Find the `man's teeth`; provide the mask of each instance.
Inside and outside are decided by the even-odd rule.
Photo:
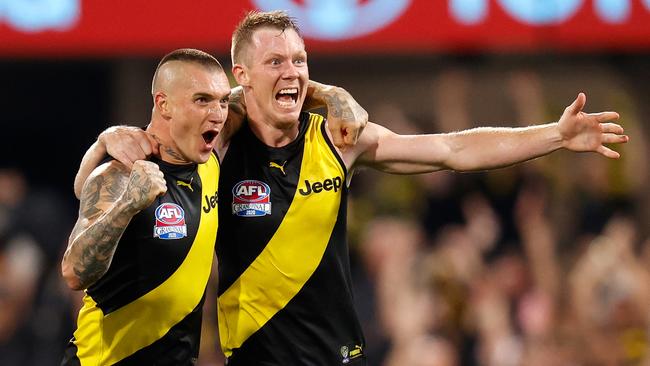
[[[295,100],[291,99],[289,101],[277,100],[278,104],[283,107],[291,107],[295,105],[296,104]]]
[[[299,91],[298,90],[297,88],[293,88],[289,89],[283,89],[279,91],[279,94],[295,94]]]
[[[275,98],[280,106],[286,108],[290,108],[296,105],[296,97],[298,92],[298,88],[287,88],[281,89],[278,93],[278,98]]]

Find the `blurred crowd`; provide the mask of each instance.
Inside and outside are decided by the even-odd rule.
[[[601,83],[587,82],[588,109],[617,109],[631,142],[619,149],[623,157],[615,162],[594,154],[574,154],[562,151],[515,167],[489,172],[466,173],[442,172],[417,176],[393,176],[365,170],[354,175],[349,203],[349,238],[357,307],[364,327],[369,366],[459,366],[650,365],[650,189],[648,130],[631,94],[600,74]],[[0,169],[0,365],[58,365],[63,347],[72,334],[80,294],[68,291],[60,278],[59,262],[76,215],[66,200],[46,188],[30,186],[19,169]],[[555,120],[579,90],[554,91],[543,73],[531,71],[501,71],[481,76],[461,68],[450,68],[437,73],[425,93],[431,97],[420,109],[401,106],[399,100],[366,105],[371,119],[401,133],[444,132],[492,124],[488,118],[473,122],[473,115],[499,115],[493,111],[506,108],[509,119],[498,123],[509,126]],[[200,366],[224,365],[217,346],[213,283],[206,304]]]

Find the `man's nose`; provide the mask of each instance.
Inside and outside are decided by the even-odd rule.
[[[227,114],[227,113],[220,103],[210,107],[209,110],[210,120],[214,122],[220,123],[225,121]]]
[[[286,79],[294,79],[299,77],[298,69],[296,67],[293,63],[294,62],[287,62],[285,68],[284,66],[282,77]]]

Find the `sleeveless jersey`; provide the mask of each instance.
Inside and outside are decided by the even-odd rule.
[[[173,165],[154,159],[164,174],[167,186],[166,195],[156,198],[153,204],[133,217],[119,242],[111,264],[106,274],[86,290],[73,338],[68,345],[62,365],[193,365],[198,357],[200,339],[202,307],[214,253],[215,238],[218,224],[217,199],[219,163],[212,153],[205,164]]]
[[[256,138],[246,122],[233,137],[221,165],[219,214],[221,222],[217,239],[217,255],[219,262],[218,320],[221,344],[229,366],[250,365],[281,366],[302,365],[365,365],[364,340],[354,307],[346,233],[347,171],[326,133],[324,119],[318,115],[302,113],[300,117],[299,135],[292,143],[280,148],[268,147]]]

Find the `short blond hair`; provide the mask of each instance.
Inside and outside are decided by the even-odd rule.
[[[252,11],[248,12],[235,29],[232,36],[231,51],[231,56],[233,65],[242,62],[242,52],[245,47],[250,44],[254,32],[258,29],[266,27],[278,29],[283,32],[287,29],[292,29],[301,37],[299,28],[294,17],[289,16],[287,12],[282,10],[277,10],[268,12]]]

